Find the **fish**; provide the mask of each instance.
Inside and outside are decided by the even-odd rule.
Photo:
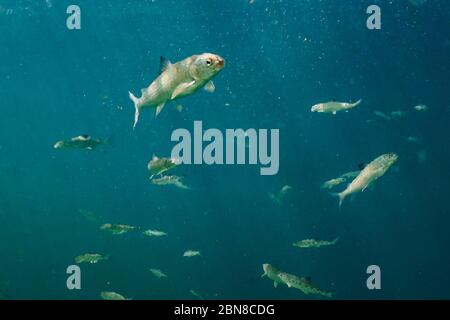
[[[349,179],[351,178],[355,178],[359,173],[361,171],[357,170],[359,171],[354,171],[343,174],[340,177],[328,180],[324,182],[321,186],[322,189],[330,189],[335,187],[345,182]]]
[[[413,108],[417,111],[420,112],[424,112],[428,110],[428,107],[426,105],[420,104],[421,105],[417,105]]]
[[[353,171],[346,173],[341,176],[342,178],[347,179],[354,178],[358,176],[360,172],[365,166],[366,165],[360,165],[360,170]]]
[[[195,291],[191,289],[189,292],[194,296],[200,300],[205,300],[200,294]]]
[[[199,256],[202,254],[198,251],[189,250],[185,252],[184,252],[183,256],[186,257],[190,257]]]
[[[135,229],[135,227],[130,225],[120,224],[114,224],[106,223],[108,224],[104,224],[99,228],[102,230],[108,231],[114,235],[120,235],[126,233]]]
[[[316,287],[311,283],[310,278],[300,277],[281,271],[277,268],[270,264],[266,263],[262,265],[264,273],[261,277],[267,276],[274,283],[274,287],[277,288],[279,283],[286,284],[290,288],[292,287],[300,290],[307,295],[312,294],[322,295],[331,298],[335,294],[320,289]]]
[[[167,278],[168,276],[161,271],[162,270],[156,269],[149,269],[149,270],[155,277],[160,278]]]
[[[418,143],[422,142],[422,138],[414,136],[409,136],[408,138],[407,136],[407,141],[410,142],[414,143]]]
[[[152,160],[149,161],[148,165],[148,169],[151,175],[149,179],[153,179],[153,177],[160,175],[165,172],[181,164],[181,160],[177,158],[158,158],[155,154],[152,159]]]
[[[270,264],[266,263],[261,266],[263,266],[263,270],[264,272],[261,277],[265,277],[266,275],[271,281],[272,279],[275,288],[277,288],[277,287],[279,283],[283,283],[282,279],[279,276],[280,270]]]
[[[88,253],[81,255],[75,257],[75,261],[77,264],[84,263],[96,264],[98,262],[104,260],[108,260],[108,258],[110,257],[99,254],[95,254]]]
[[[280,191],[275,194],[271,193],[269,193],[269,196],[275,203],[280,204],[281,204],[288,191],[292,189],[292,187],[288,185],[284,185],[281,189]]]
[[[314,286],[311,281],[310,277],[298,277],[298,276],[283,272],[279,272],[278,276],[284,284],[285,284],[290,288],[295,288],[303,292],[304,294],[309,295],[311,294],[324,296],[331,299],[334,295],[334,293],[322,290]]]
[[[338,242],[339,238],[339,237],[331,241],[324,240],[308,239],[301,240],[294,243],[293,242],[293,246],[301,248],[319,248],[323,246],[327,246],[334,245]]]
[[[331,179],[324,182],[321,186],[322,189],[330,189],[346,181],[346,179],[342,177],[338,177],[338,178]]]
[[[155,230],[147,230],[143,232],[143,234],[149,237],[158,237],[167,236],[167,233],[161,231]]]
[[[392,111],[390,114],[390,116],[392,119],[396,119],[404,117],[407,114],[403,111],[398,110],[396,111]]]
[[[379,178],[384,175],[387,171],[398,159],[398,155],[394,153],[388,153],[382,155],[378,157],[363,168],[355,179],[348,185],[346,189],[339,193],[333,193],[333,195],[338,196],[339,200],[339,206],[340,208],[344,200],[348,195],[359,192],[363,192],[366,188],[372,184]]]
[[[376,110],[372,113],[377,116],[384,119],[385,120],[390,121],[391,119],[391,117],[386,115],[386,114],[380,111]]]
[[[162,176],[158,178],[156,178],[150,179],[152,184],[159,185],[173,185],[179,188],[188,190],[191,189],[182,182],[182,178],[178,176],[170,175],[172,176]]]
[[[315,105],[311,107],[311,112],[328,113],[332,113],[334,116],[337,112],[342,111],[348,111],[348,110],[357,106],[362,102],[362,99],[361,99],[354,103],[340,102],[332,101],[324,103],[320,103]]]
[[[167,59],[163,57],[160,58],[160,72],[157,78],[151,83],[149,87],[141,90],[141,97],[137,98],[134,94],[129,91],[129,97],[134,104],[135,109],[135,113],[133,129],[135,128],[138,122],[141,110],[144,108],[156,108],[155,117],[161,112],[167,102],[176,100],[194,93],[201,88],[205,88],[206,92],[215,92],[215,87],[212,80],[225,66],[225,60],[217,54],[207,53],[202,54],[193,55],[183,60],[173,64]]]
[[[109,143],[111,139],[95,139],[88,135],[82,135],[68,139],[59,141],[54,144],[54,149],[82,149],[91,151],[101,146]]]
[[[124,296],[118,293],[110,291],[104,291],[100,294],[102,298],[102,299],[107,300],[131,300],[124,297]]]

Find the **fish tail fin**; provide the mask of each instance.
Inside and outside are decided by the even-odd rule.
[[[334,244],[336,244],[340,239],[340,237],[335,238],[332,242]]]
[[[343,202],[346,196],[343,192],[339,192],[341,193],[331,193],[331,195],[332,195],[339,198],[339,209],[340,211]]]
[[[133,96],[135,95],[129,91],[129,98],[133,101],[135,108],[135,113],[133,129],[134,130],[137,124],[139,119],[140,111],[141,106],[140,101],[137,97]]]
[[[355,101],[354,106],[357,106],[363,101],[362,98],[360,99],[356,102]]]

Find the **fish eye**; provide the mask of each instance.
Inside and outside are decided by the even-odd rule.
[[[211,64],[211,60],[207,59],[209,60],[206,60],[206,64],[209,65]]]

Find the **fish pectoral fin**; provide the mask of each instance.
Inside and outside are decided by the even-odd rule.
[[[263,278],[268,275],[265,273],[264,272],[261,276],[261,278]]]
[[[178,97],[184,93],[193,86],[196,82],[197,81],[193,80],[190,82],[186,82],[182,83],[176,87],[172,94],[171,99],[172,100],[176,99]]]
[[[165,106],[165,102],[161,103],[161,104],[157,106],[155,114],[155,118],[157,117],[164,107]]]
[[[286,284],[288,287],[289,288],[293,287],[292,286],[290,283],[286,283]]]
[[[274,288],[277,288],[278,284],[275,280],[274,283]]]
[[[214,81],[209,81],[204,87],[205,91],[212,93],[215,91],[215,86],[213,82]]]
[[[332,113],[333,115],[337,115],[335,114],[338,112],[334,111]]]

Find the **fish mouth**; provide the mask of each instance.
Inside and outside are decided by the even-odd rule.
[[[221,70],[225,65],[225,60],[223,58],[219,57],[218,56],[216,62],[216,66],[218,66]]]

